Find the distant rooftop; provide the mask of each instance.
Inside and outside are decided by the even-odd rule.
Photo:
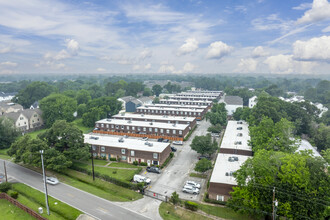
[[[156,115],[140,114],[127,113],[123,114],[118,114],[111,117],[122,118],[129,118],[133,119],[133,120],[138,118],[139,120],[140,118],[143,119],[160,120],[165,120],[180,121],[184,121],[191,122],[195,120],[197,118],[193,117],[184,117],[176,116],[160,115]]]
[[[164,100],[171,102],[183,102],[198,103],[212,103],[212,101],[204,100],[181,100],[173,99],[169,99],[165,100],[167,99],[163,99],[159,101],[166,101]]]
[[[151,107],[147,106],[141,106],[136,109],[144,109],[157,110],[174,111],[192,112],[203,112],[203,109],[189,108],[181,108],[179,109],[174,107],[172,108],[171,106],[165,107],[149,106]]]
[[[205,109],[209,106],[194,105],[190,105],[178,104],[147,104],[143,106],[153,107],[157,107],[174,108],[180,108],[178,109],[185,108],[190,108]]]
[[[228,96],[226,95],[224,99],[224,102],[229,105],[243,105],[243,99],[241,97],[237,96]]]

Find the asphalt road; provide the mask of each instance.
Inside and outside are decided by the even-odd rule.
[[[148,176],[152,181],[150,188],[151,191],[166,195],[170,197],[175,190],[179,195],[179,197],[183,199],[196,200],[200,200],[206,187],[206,181],[205,179],[189,177],[189,174],[193,171],[196,164],[198,160],[198,154],[191,149],[190,145],[194,137],[196,136],[206,135],[207,129],[211,124],[205,120],[199,122],[200,123],[189,139],[189,140],[184,142],[183,146],[175,145],[177,151],[174,158],[166,168],[162,170],[162,174],[145,173],[145,176]],[[202,187],[199,195],[194,195],[181,192],[186,180],[192,180],[196,182],[201,184]]]
[[[48,185],[48,191],[49,195],[63,202],[68,204],[97,219],[107,220],[112,219],[121,219],[125,220],[130,219],[139,220],[146,219],[150,219],[150,218],[113,203],[109,201],[80,190],[63,183],[61,183],[55,186]],[[40,191],[43,191],[43,183],[42,176],[38,173],[10,162],[6,162],[7,166],[7,170],[8,176],[13,178]],[[0,159],[0,172],[4,173],[3,166],[3,160]]]

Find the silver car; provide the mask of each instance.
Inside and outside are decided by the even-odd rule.
[[[59,180],[57,178],[53,177],[46,177],[46,183],[53,185],[55,185],[59,183]]]
[[[199,194],[199,189],[193,187],[189,185],[185,185],[182,190],[182,191],[186,193],[195,194],[193,195]]]
[[[193,181],[186,181],[185,185],[188,185],[193,187],[196,188],[200,189],[201,188],[200,184],[197,183]]]

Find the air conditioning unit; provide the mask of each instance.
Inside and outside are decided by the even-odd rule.
[[[153,143],[151,143],[147,144],[151,147],[153,146]]]
[[[148,145],[149,145],[149,142],[147,141],[143,144]]]
[[[148,123],[151,125],[153,125],[153,122]]]
[[[141,117],[144,117],[144,114],[141,114]]]
[[[229,176],[229,173],[227,172],[224,174],[227,176]]]
[[[127,123],[132,123],[131,119],[130,121],[129,119]]]
[[[112,119],[108,118],[105,120],[110,122],[111,120]]]
[[[176,124],[173,124],[173,127],[176,127]]]
[[[118,142],[124,142],[124,139],[122,137],[118,139]]]

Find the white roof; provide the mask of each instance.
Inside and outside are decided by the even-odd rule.
[[[236,149],[243,150],[252,151],[251,146],[248,145],[248,141],[250,140],[249,132],[247,123],[243,121],[240,121],[244,124],[237,124],[238,121],[229,120],[224,135],[221,145],[221,148],[232,149]],[[237,130],[238,127],[242,127],[242,130]],[[238,136],[239,133],[242,133],[242,136]],[[236,143],[241,141],[241,144]]]
[[[313,154],[313,156],[317,157],[315,156],[321,157],[320,153],[306,140],[301,140],[301,142],[297,144],[299,144],[297,151],[296,149],[296,153],[297,152],[305,150],[312,150]]]
[[[199,100],[212,99],[213,101],[214,97],[202,97],[198,96],[200,97],[192,96],[180,96],[176,95],[178,96],[171,96],[171,99],[176,99],[180,100],[184,98],[188,98],[190,100],[198,99]]]
[[[149,127],[156,128],[169,129],[180,130],[184,130],[190,125],[186,124],[175,124],[175,126],[172,125],[174,124],[168,123],[155,122],[137,121],[131,120],[113,119],[103,119],[98,121],[95,123],[111,124],[119,125],[132,126]],[[130,120],[130,124],[129,122]]]
[[[181,121],[192,122],[197,118],[193,117],[183,117],[177,116],[159,115],[155,115],[141,114],[125,113],[124,115],[118,114],[111,117],[131,119],[133,120],[136,119],[147,119],[156,120],[160,120],[169,121],[167,120],[176,121]]]
[[[99,145],[108,147],[123,148],[133,150],[137,150],[155,152],[159,153],[163,152],[165,148],[169,146],[169,143],[156,142],[152,142],[148,141],[148,142],[153,144],[153,146],[146,145],[145,143],[146,141],[130,138],[123,138],[124,142],[120,142],[118,141],[120,137],[110,136],[104,136],[94,135],[84,134],[84,143],[86,143],[92,145]],[[97,140],[89,138],[93,136],[94,137],[98,137],[98,139]]]
[[[147,104],[143,106],[153,107],[157,107],[172,108],[176,108],[180,109],[185,108],[191,108],[204,109],[208,108],[208,106],[192,105],[175,104]]]
[[[168,106],[169,107],[165,107],[149,106],[151,107],[147,106],[141,106],[136,109],[143,109],[158,110],[173,111],[194,112],[203,112],[203,109],[189,108],[182,108],[178,109],[174,107]]]
[[[226,172],[229,172],[228,173],[237,171],[241,166],[250,156],[236,155],[226,154],[218,153],[217,157],[211,177],[210,182],[215,183],[221,183],[233,185],[237,185],[237,183],[234,177],[230,175],[226,176]],[[234,161],[232,162],[228,161],[229,156],[230,157],[238,157],[238,161]]]
[[[215,98],[219,96],[220,94],[219,95],[217,94],[201,93],[180,93],[175,96],[180,96],[187,97],[185,96],[194,97],[202,97]]]
[[[165,100],[167,99],[163,99],[159,101],[161,101],[177,102],[184,102],[199,103],[212,103],[212,101],[204,100],[181,100],[173,99],[169,99]]]

